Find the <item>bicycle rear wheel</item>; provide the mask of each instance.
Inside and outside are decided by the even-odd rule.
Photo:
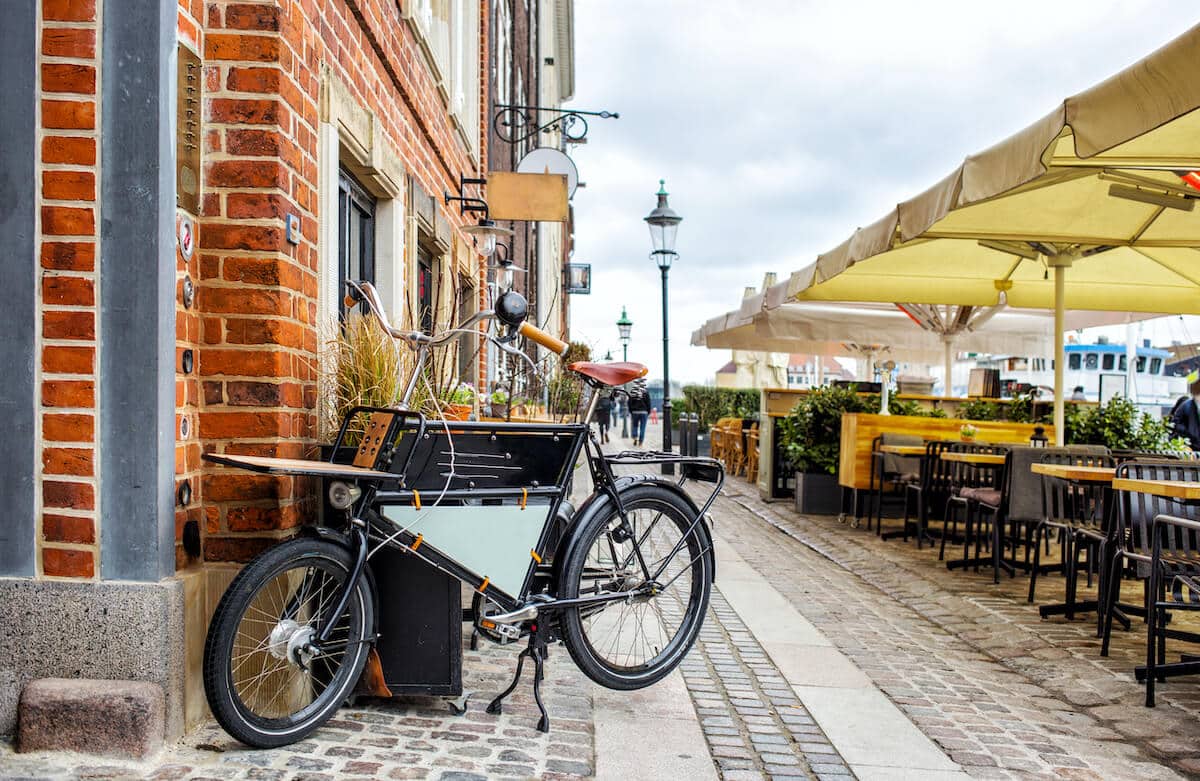
[[[652,576],[661,566],[655,594],[565,610],[563,617],[563,642],[577,665],[593,681],[610,689],[631,690],[651,685],[671,673],[692,646],[700,630],[709,600],[712,581],[712,540],[703,521],[696,521],[696,508],[672,490],[653,484],[639,484],[620,493],[633,534],[621,532],[621,519],[615,508],[592,519],[574,533],[583,535],[564,564],[559,596],[566,599],[635,589],[648,583],[636,550]]]
[[[334,715],[358,679],[368,655],[374,620],[373,598],[366,578],[360,578],[341,616],[332,616],[340,591],[354,564],[349,550],[329,541],[301,537],[283,543],[263,553],[238,574],[220,601],[207,635],[204,662],[204,681],[207,700],[216,719],[231,736],[247,744],[267,749],[299,741]],[[334,622],[326,647],[314,655],[305,645],[329,622]]]

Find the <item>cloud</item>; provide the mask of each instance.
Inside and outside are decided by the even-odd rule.
[[[571,297],[572,337],[620,355],[615,322],[624,304],[635,323],[629,358],[650,364],[652,375],[662,376],[660,273],[648,256],[651,243],[642,219],[653,207],[659,178],[666,178],[671,204],[684,218],[678,237],[679,262],[670,272],[672,377],[708,383],[729,353],[689,347],[689,334],[706,319],[736,306],[745,285],[758,286],[766,270],[786,275],[942,177],[967,155],[985,148],[1042,116],[1067,95],[1085,89],[1144,56],[1196,23],[1194,5],[1186,1],[1018,0],[1001,4],[940,0],[921,3],[667,0],[576,0],[576,107],[620,111],[621,119],[592,121],[587,144],[570,150],[587,185],[576,193],[576,261],[593,264],[593,295]]]

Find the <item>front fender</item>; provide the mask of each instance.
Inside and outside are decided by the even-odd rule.
[[[329,541],[344,547],[354,555],[353,541],[345,533],[323,526],[305,526],[300,529],[300,534]],[[374,631],[378,633],[379,625],[380,594],[374,577],[371,563],[368,558],[364,571],[372,597],[373,609],[373,623]]]

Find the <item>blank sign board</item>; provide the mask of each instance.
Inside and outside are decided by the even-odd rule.
[[[547,174],[490,172],[487,177],[486,192],[490,218],[496,220],[564,222],[568,217],[567,176],[560,174]]]

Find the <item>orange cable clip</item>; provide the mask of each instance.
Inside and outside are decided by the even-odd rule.
[[[477,589],[479,593],[483,594],[490,582],[490,577],[485,577],[480,585]]]
[[[415,509],[420,510],[421,508],[421,501],[419,493],[415,488],[413,491]]]
[[[522,496],[520,504],[520,509],[525,511],[528,497],[528,492],[526,488],[522,488]]]
[[[423,533],[417,535],[417,537],[411,545],[410,550],[415,551],[419,548],[423,541]]]
[[[542,558],[535,550],[531,549],[530,552],[531,556],[537,564],[542,564]]]

